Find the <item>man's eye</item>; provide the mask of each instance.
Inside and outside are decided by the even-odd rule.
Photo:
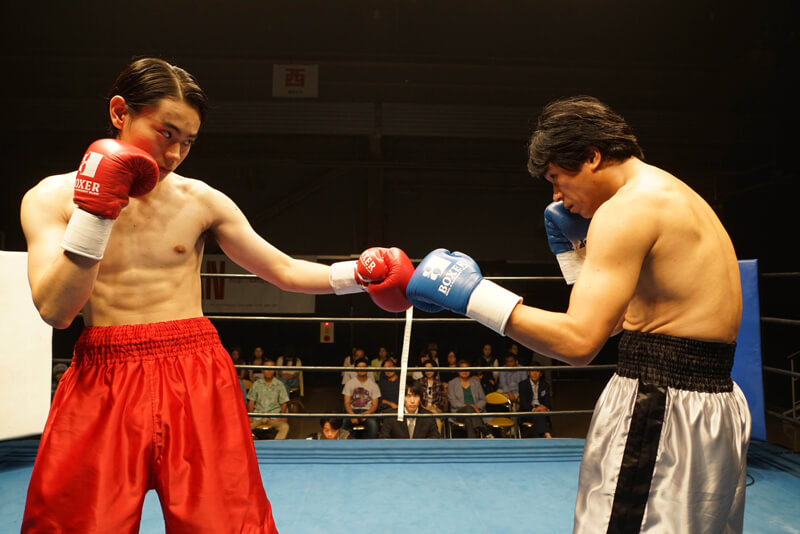
[[[170,139],[172,137],[171,132],[167,130],[163,130],[161,133],[166,139]]]

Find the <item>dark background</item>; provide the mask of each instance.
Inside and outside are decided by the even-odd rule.
[[[469,252],[489,275],[555,275],[559,271],[546,246],[541,214],[552,192],[526,174],[526,141],[541,107],[553,98],[582,93],[600,97],[628,119],[638,136],[648,162],[669,170],[695,188],[716,210],[731,235],[740,258],[758,258],[762,272],[797,271],[797,89],[790,81],[797,66],[797,24],[791,1],[629,1],[324,0],[196,2],[5,2],[1,19],[2,184],[0,249],[25,250],[17,212],[22,194],[46,175],[74,170],[88,143],[105,134],[105,93],[116,75],[136,55],[158,55],[193,72],[212,100],[211,116],[180,173],[202,179],[232,196],[264,238],[292,255],[347,257],[373,245],[398,245],[414,259],[439,246]],[[338,364],[352,344],[364,345],[371,355],[382,342],[398,352],[402,327],[336,324],[336,345],[318,344],[318,324],[218,323],[225,345],[263,345],[271,355],[294,350],[309,363]],[[502,354],[508,341],[473,326],[419,325],[414,331],[415,350],[431,339],[473,357],[486,340]],[[311,101],[271,98],[272,64],[303,63],[319,65],[319,98]],[[798,279],[762,279],[762,315],[797,318]],[[765,363],[785,367],[785,357],[796,350],[796,326],[764,326]],[[362,297],[317,297],[317,314],[337,316],[386,316]],[[562,283],[506,284],[526,297],[527,303],[563,310],[569,293]],[[789,379],[780,376],[767,390],[775,402],[785,402]],[[66,355],[77,325],[56,337],[56,355]]]

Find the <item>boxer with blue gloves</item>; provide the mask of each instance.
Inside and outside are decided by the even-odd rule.
[[[588,365],[612,335],[624,330],[619,341],[617,369],[597,403],[585,443],[574,517],[574,534],[602,532],[742,532],[750,422],[746,399],[730,375],[742,308],[739,268],[732,242],[710,205],[686,184],[664,170],[645,163],[637,139],[623,118],[597,99],[584,96],[557,100],[544,108],[529,144],[528,171],[552,185],[553,197],[544,214],[548,242],[571,289],[569,306],[563,314],[522,304],[520,297],[483,278],[475,261],[462,253],[438,249],[425,256],[408,283],[406,294],[414,306],[431,313],[444,308],[464,314],[535,351],[573,365]]]

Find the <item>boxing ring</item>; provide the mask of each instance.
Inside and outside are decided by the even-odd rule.
[[[296,440],[255,442],[263,482],[272,506],[276,524],[281,534],[295,534],[371,532],[390,534],[421,531],[483,533],[571,532],[584,439],[540,439],[343,440],[339,441]],[[766,442],[757,300],[756,271],[754,264],[742,266],[743,287],[751,305],[747,304],[733,374],[747,396],[753,416],[753,430],[748,459],[748,484],[743,531],[758,533],[800,533],[800,455]],[[38,439],[14,439],[0,442],[0,534],[19,531],[26,493],[38,447]],[[151,490],[144,501],[140,532],[159,533],[166,531],[157,495]],[[0,414],[2,424],[10,419],[8,405]],[[290,417],[317,417],[321,414],[286,414]]]
[[[558,439],[430,440],[256,441],[256,448],[263,480],[273,508],[276,524],[281,534],[305,534],[437,532],[495,533],[571,532],[583,439]],[[766,442],[752,441],[748,461],[749,482],[743,527],[746,533],[773,534],[800,533],[800,456]],[[36,440],[0,442],[0,533],[19,532],[27,487],[38,444]],[[164,533],[164,523],[156,494],[151,491],[145,499],[140,532],[147,534]]]

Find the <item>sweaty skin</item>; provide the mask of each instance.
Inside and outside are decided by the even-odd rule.
[[[228,257],[242,267],[285,290],[312,293],[331,293],[327,266],[291,258],[268,243],[254,231],[243,214],[230,198],[201,181],[180,176],[174,171],[187,155],[200,127],[200,120],[196,111],[184,102],[165,98],[154,108],[148,108],[135,115],[127,112],[122,97],[114,97],[110,104],[112,123],[120,130],[119,138],[147,151],[157,160],[161,173],[158,185],[149,194],[131,199],[114,224],[104,258],[99,262],[66,252],[59,246],[74,208],[72,200],[76,172],[47,177],[25,195],[21,209],[21,220],[28,244],[28,273],[34,301],[44,320],[56,328],[66,328],[83,308],[85,325],[100,326],[157,322],[202,316],[200,267],[205,241],[208,236],[216,240]]]
[[[586,258],[579,277],[573,288],[567,313],[554,313],[520,304],[513,311],[506,330],[507,335],[536,351],[571,364],[584,365],[590,362],[610,336],[621,328],[717,342],[733,342],[737,336],[742,310],[741,289],[736,255],[730,239],[711,207],[687,185],[670,174],[633,157],[623,162],[603,162],[598,152],[577,172],[570,172],[551,164],[546,177],[553,185],[555,201],[562,200],[570,211],[592,218],[587,237]]]

